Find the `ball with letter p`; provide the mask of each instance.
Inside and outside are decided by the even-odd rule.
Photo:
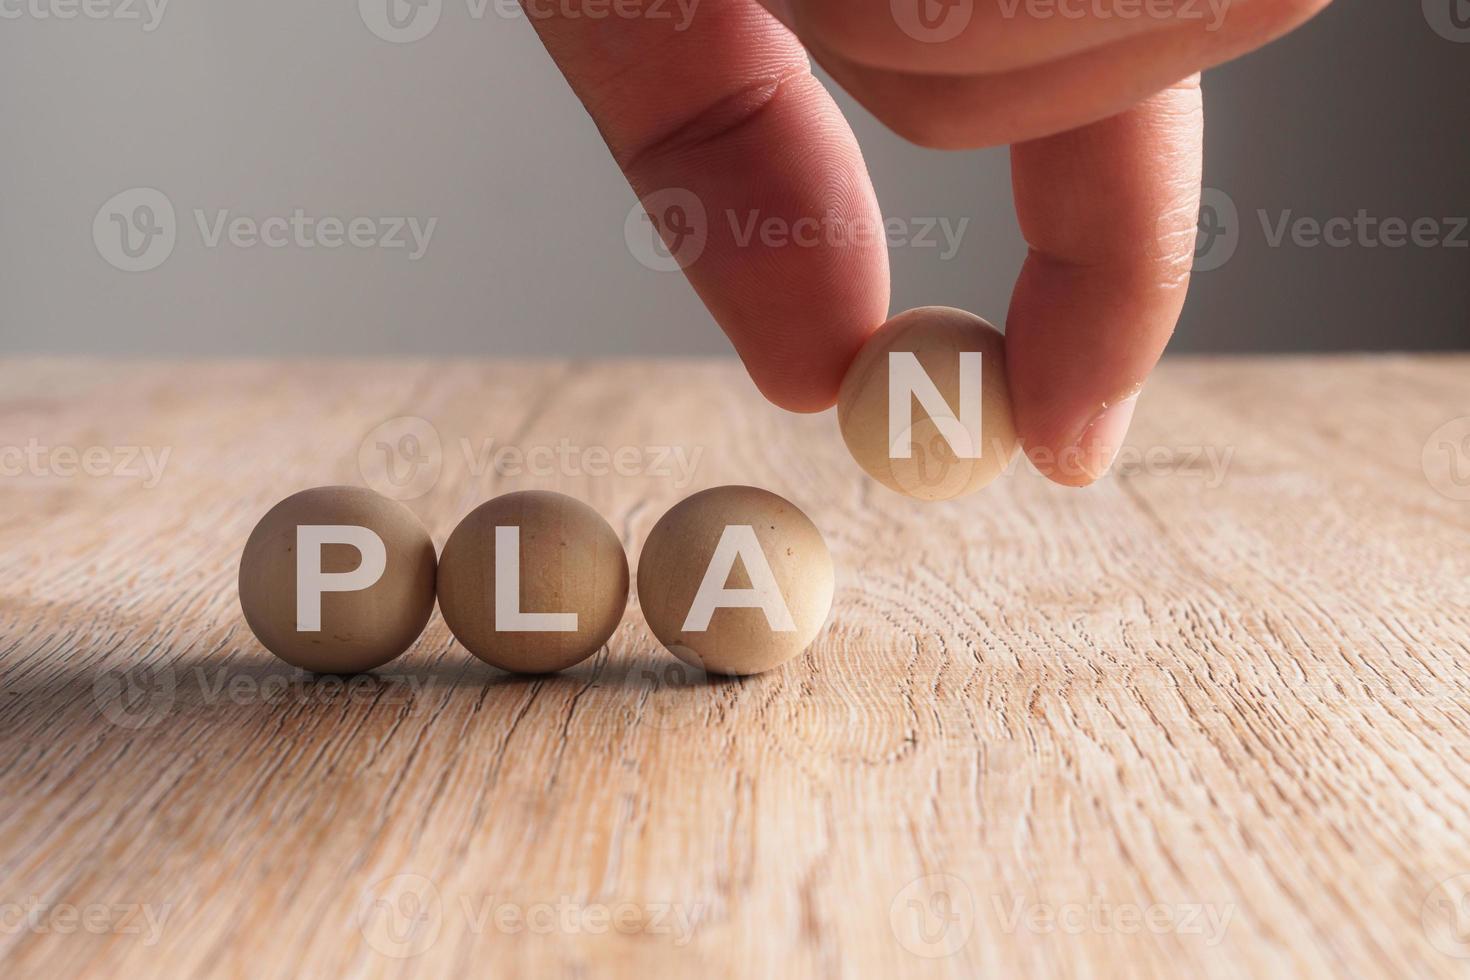
[[[290,665],[322,673],[358,673],[383,665],[407,650],[424,629],[435,604],[436,561],[433,542],[425,528],[406,507],[363,487],[333,486],[306,490],[282,500],[259,521],[247,541],[239,568],[239,599],[248,626],[265,647]]]

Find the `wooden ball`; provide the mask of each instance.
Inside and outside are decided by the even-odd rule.
[[[626,609],[630,575],[625,552],[617,534],[593,508],[570,497],[546,490],[509,493],[484,503],[467,515],[451,534],[441,557],[438,585],[440,609],[454,636],[478,659],[504,670],[523,673],[548,673],[570,667],[593,655],[612,636]]]
[[[846,373],[839,392],[838,415],[843,438],[856,462],[871,476],[894,491],[922,500],[948,500],[974,493],[992,482],[1010,465],[1018,446],[1006,374],[1003,335],[985,320],[955,308],[929,307],[907,311],[886,322],[866,343]]]
[[[680,659],[713,674],[750,675],[775,668],[803,652],[818,635],[829,613],[834,593],[833,559],[820,532],[800,508],[772,492],[745,486],[726,486],[700,492],[680,502],[663,515],[648,536],[638,563],[638,596],[652,634]]]
[[[403,505],[365,488],[333,485],[299,492],[279,502],[257,524],[245,544],[239,571],[239,599],[247,623],[262,645],[288,664],[320,673],[346,674],[367,671],[387,663],[407,650],[424,629],[434,606],[436,562],[433,540],[414,514]]]

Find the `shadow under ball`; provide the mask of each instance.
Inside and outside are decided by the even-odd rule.
[[[522,673],[550,673],[573,666],[596,653],[613,635],[626,609],[630,578],[626,553],[616,533],[596,510],[576,499],[548,490],[509,493],[484,503],[467,515],[452,533],[441,555],[438,585],[440,610],[456,639],[477,658],[500,669]],[[497,527],[519,528],[519,578],[515,611],[525,615],[575,613],[577,627],[572,631],[500,629],[497,614]]]
[[[1003,334],[985,320],[964,311],[940,306],[910,310],[889,320],[870,337],[846,373],[839,392],[838,416],[843,438],[856,462],[871,476],[890,489],[913,498],[931,501],[948,500],[974,493],[995,480],[1010,465],[1018,446],[1006,372]],[[961,352],[980,352],[981,440],[978,458],[962,458],[918,399],[911,399],[911,456],[893,459],[889,412],[890,388],[890,353],[911,352],[953,413],[961,410]],[[975,447],[960,447],[972,455]]]
[[[678,658],[711,674],[742,676],[770,670],[801,654],[816,639],[830,613],[835,585],[833,561],[826,542],[812,521],[791,502],[766,490],[744,486],[724,486],[697,493],[674,505],[653,527],[640,554],[637,578],[640,605],[653,635]],[[790,632],[778,632],[763,608],[717,607],[704,630],[687,630],[690,612],[728,526],[750,526],[794,626]],[[742,558],[733,563],[720,586],[730,589],[751,589],[751,575]]]
[[[434,606],[436,569],[434,545],[427,531],[408,507],[361,487],[333,486],[305,490],[280,501],[259,521],[246,542],[239,569],[239,599],[247,623],[262,645],[288,664],[319,673],[346,674],[368,671],[387,663],[404,653],[424,630]],[[298,631],[297,587],[298,561],[298,527],[302,525],[349,525],[371,529],[382,541],[386,557],[382,574],[371,586],[355,591],[323,591],[320,597],[320,630]],[[328,575],[352,573],[362,565],[363,555],[353,544],[320,544],[320,571]]]

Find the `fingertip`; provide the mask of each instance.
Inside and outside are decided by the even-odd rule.
[[[1098,408],[1076,433],[1043,432],[1022,434],[1026,454],[1034,469],[1054,483],[1071,488],[1084,488],[1104,478],[1111,470],[1126,440],[1137,405],[1138,396],[1136,392]]]
[[[798,414],[819,414],[835,405],[846,372],[867,339],[882,323],[882,315],[855,317],[844,323],[813,324],[785,331],[787,342],[762,337],[747,330],[725,328],[728,335],[738,338],[737,350],[752,381],[765,398],[777,407]],[[822,343],[815,345],[809,342],[810,337],[822,337]]]
[[[800,387],[783,382],[775,383],[768,382],[763,383],[752,375],[757,387],[765,398],[777,407],[796,414],[817,414],[825,411],[835,405],[837,398],[837,389],[813,386]]]

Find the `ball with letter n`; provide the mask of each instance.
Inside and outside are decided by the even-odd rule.
[[[908,311],[889,320],[870,338],[847,371],[839,392],[838,413],[843,438],[855,460],[868,474],[892,490],[924,501],[948,500],[974,493],[991,483],[1010,465],[1018,447],[1006,374],[1003,335],[983,319],[956,309],[933,307]]]

